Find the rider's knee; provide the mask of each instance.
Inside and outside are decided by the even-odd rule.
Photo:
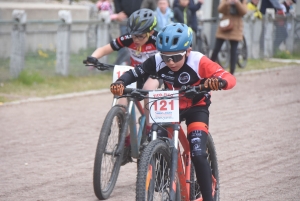
[[[206,148],[207,137],[207,133],[205,131],[201,130],[194,130],[189,133],[188,138],[190,145],[191,156],[192,160],[196,159],[198,161],[205,161],[207,157]]]

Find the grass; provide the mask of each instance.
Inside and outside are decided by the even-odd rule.
[[[60,94],[78,92],[90,90],[107,89],[112,81],[112,72],[100,72],[96,70],[90,70],[82,64],[82,60],[86,58],[86,56],[91,54],[92,50],[88,50],[84,51],[81,51],[77,54],[70,55],[70,65],[69,76],[66,77],[55,74],[55,65],[56,67],[55,59],[56,55],[55,51],[42,52],[32,53],[27,55],[25,61],[25,68],[17,79],[9,79],[9,59],[0,59],[0,104],[17,100],[25,99],[31,97],[43,97]],[[295,64],[286,64],[262,60],[257,60],[249,59],[245,69],[241,69],[237,67],[236,72],[243,72],[253,70],[259,70],[284,66],[293,65]],[[116,51],[108,59],[108,63],[112,63],[116,57]]]

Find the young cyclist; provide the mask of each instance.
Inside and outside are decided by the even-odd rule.
[[[157,31],[154,30],[157,24],[157,20],[153,11],[149,9],[141,9],[132,13],[129,18],[127,24],[128,34],[123,35],[113,40],[108,44],[95,50],[91,56],[87,57],[87,62],[96,65],[98,61],[98,59],[113,52],[114,51],[118,51],[123,48],[127,48],[130,54],[131,66],[135,67],[140,65],[148,58],[158,52],[156,48],[156,41]],[[151,87],[160,81],[155,78],[149,78],[148,83],[144,85],[144,83],[147,78],[142,78],[137,80],[137,88],[152,89],[157,89]],[[130,140],[129,133],[125,140],[125,145],[124,156],[123,160],[122,165],[124,165],[128,162],[132,161],[130,154]],[[126,99],[119,99],[118,104],[126,105],[127,102]]]
[[[131,66],[135,67],[144,62],[148,58],[156,53],[157,53],[156,45],[156,41],[157,31],[154,30],[157,24],[157,20],[155,16],[153,11],[149,9],[140,9],[131,14],[128,20],[127,25],[128,34],[122,35],[117,38],[112,40],[110,43],[95,50],[90,57],[87,57],[87,62],[96,65],[98,60],[102,57],[110,54],[114,51],[118,51],[123,48],[127,48],[130,53]],[[137,85],[138,83],[138,88],[142,88],[144,83],[143,79],[139,79]]]
[[[159,52],[145,61],[142,66],[139,66],[132,70],[128,71],[121,76],[116,82],[111,84],[111,91],[113,94],[120,95],[123,93],[124,87],[141,77],[146,77],[150,75],[155,75],[164,80],[165,86],[169,89],[179,89],[184,85],[196,86],[200,84],[204,84],[206,88],[213,90],[230,89],[234,87],[236,83],[235,77],[226,71],[220,66],[206,57],[202,53],[191,51],[192,35],[192,30],[187,25],[179,23],[174,23],[167,26],[158,33],[156,45]],[[186,119],[188,138],[190,144],[191,156],[195,168],[196,174],[204,201],[212,201],[212,181],[211,170],[207,160],[206,148],[209,120],[210,93],[206,93],[208,94],[195,96],[192,100],[183,97],[179,99],[180,111],[180,116],[181,120]]]

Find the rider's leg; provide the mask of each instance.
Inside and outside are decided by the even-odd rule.
[[[206,146],[208,134],[208,130],[209,112],[207,107],[194,107],[193,109],[188,111],[185,115],[188,132],[188,138],[190,145],[191,154],[191,158],[195,167],[196,174],[198,182],[200,186],[201,193],[203,197],[203,201],[212,201],[212,175],[210,166],[207,160]]]
[[[219,51],[220,51],[224,41],[225,41],[224,39],[216,38],[215,46],[214,47],[213,52],[210,58],[212,61],[217,61]]]

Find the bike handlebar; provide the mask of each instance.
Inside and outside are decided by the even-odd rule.
[[[171,91],[167,89],[157,90],[147,90],[132,88],[125,88],[123,92],[123,95],[119,97],[131,97],[140,100],[142,100],[146,98],[153,98],[151,97],[147,97],[148,93],[152,91]],[[185,92],[184,95],[184,96],[188,98],[192,98],[196,95],[203,93],[206,93],[211,90],[210,89],[205,87],[204,84],[200,84],[199,86],[183,86],[178,90],[180,94],[181,93]],[[160,99],[164,98],[162,97],[158,98]]]
[[[97,64],[88,63],[88,62],[89,61],[85,60],[84,59],[83,64],[85,64],[85,66],[91,66],[96,68],[101,71],[108,70],[111,68],[114,68],[114,65],[102,63],[98,61],[97,60]]]

